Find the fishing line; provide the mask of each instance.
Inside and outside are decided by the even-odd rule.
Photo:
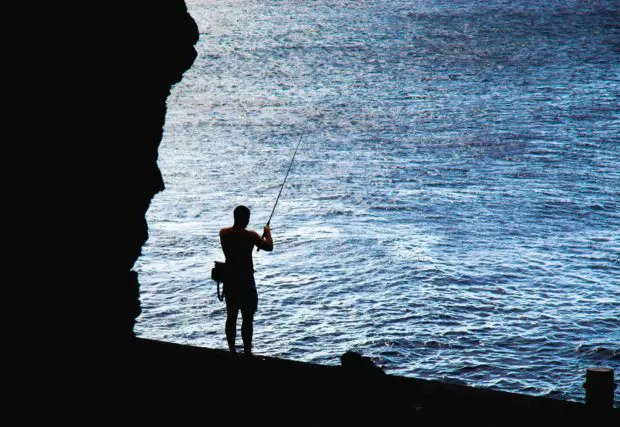
[[[302,133],[300,137],[296,147],[292,158],[280,189],[269,218],[265,226],[269,226],[279,200],[281,194],[294,161],[297,152],[302,140],[304,133]],[[261,249],[257,248],[257,252]],[[263,232],[263,236],[264,238],[264,234]]]

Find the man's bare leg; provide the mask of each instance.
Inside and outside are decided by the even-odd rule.
[[[236,354],[236,348],[235,344],[236,336],[236,328],[238,313],[238,309],[234,309],[227,306],[227,316],[225,328],[226,336],[228,344],[229,349],[231,353]]]
[[[253,322],[254,314],[249,310],[245,311],[242,311],[242,327],[241,329],[244,348],[244,353],[247,357],[252,355],[252,349],[253,327]]]

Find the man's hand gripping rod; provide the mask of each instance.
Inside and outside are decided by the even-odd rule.
[[[299,140],[295,150],[289,166],[283,182],[280,189],[270,216],[269,219],[266,224],[266,227],[269,226],[279,199],[287,179],[289,173],[293,164],[295,157],[301,142],[304,135],[303,133],[302,133]],[[257,253],[260,249],[261,248],[257,248]],[[264,239],[264,232],[262,236]]]

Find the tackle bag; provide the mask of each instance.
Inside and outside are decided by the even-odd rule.
[[[211,277],[217,284],[217,296],[220,301],[223,301],[224,297],[221,293],[219,288],[220,283],[227,282],[229,273],[228,267],[225,262],[215,261],[215,265],[211,272]]]

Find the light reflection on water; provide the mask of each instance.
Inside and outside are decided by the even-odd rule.
[[[218,301],[208,274],[213,261],[222,259],[217,232],[230,223],[233,206],[247,203],[252,209],[251,228],[260,229],[268,217],[300,133],[305,136],[272,223],[277,249],[255,255],[260,300],[255,329],[256,353],[335,365],[341,353],[352,348],[372,357],[390,373],[454,381],[506,390],[582,401],[583,369],[592,366],[612,366],[620,374],[620,215],[618,211],[620,175],[618,29],[609,1],[549,3],[539,1],[437,2],[387,0],[364,2],[265,2],[259,1],[187,2],[201,30],[199,57],[169,97],[167,121],[158,161],[168,188],[154,199],[148,214],[150,237],[136,268],[140,273],[143,312],[136,329],[141,336],[208,347],[225,348],[223,304]]]

